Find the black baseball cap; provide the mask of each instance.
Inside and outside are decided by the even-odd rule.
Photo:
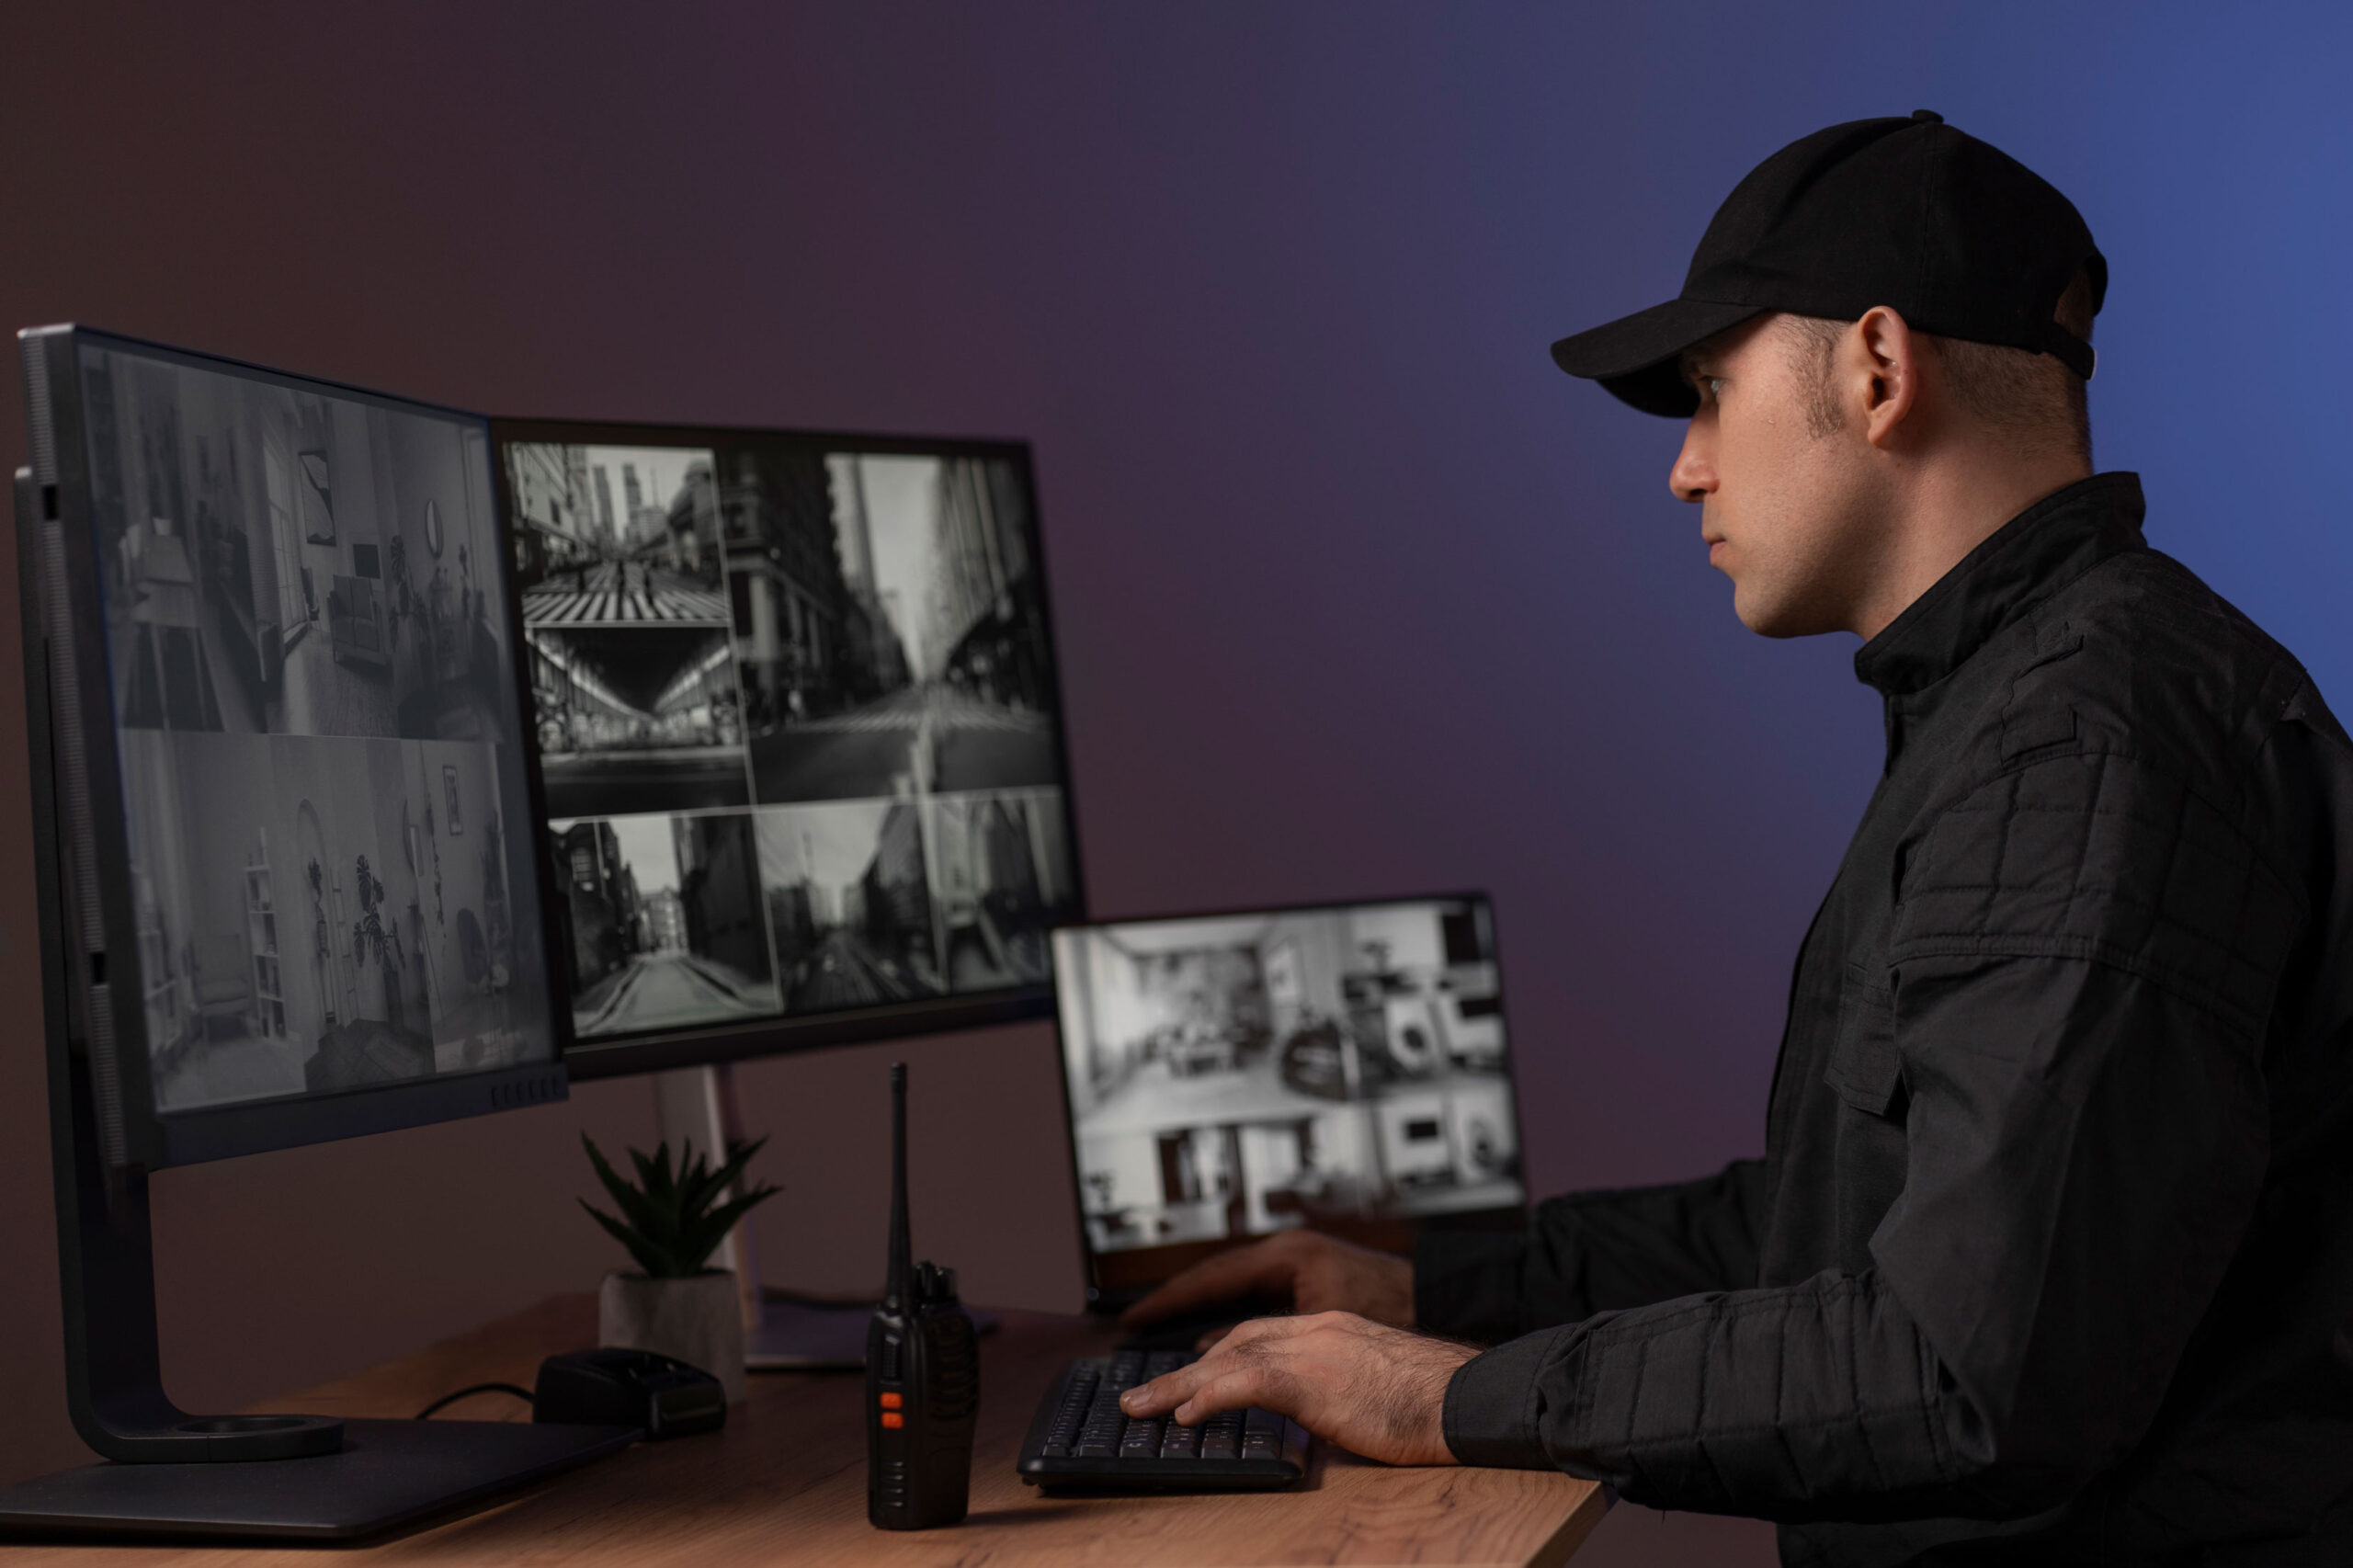
[[[1699,244],[1678,298],[1554,343],[1552,357],[1564,371],[1599,383],[1637,410],[1688,418],[1699,404],[1677,363],[1683,351],[1754,316],[1778,311],[1851,322],[1880,304],[1894,309],[1915,329],[1941,336],[2048,353],[2087,380],[2095,368],[2093,347],[2052,319],[2060,298],[2079,269],[2088,271],[2096,313],[2107,288],[2107,265],[2080,213],[2059,190],[2004,153],[1920,109],[1909,117],[1854,120],[1813,133],[1775,153],[1743,179],[1719,209]]]

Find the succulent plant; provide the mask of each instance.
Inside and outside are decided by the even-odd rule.
[[[650,1157],[635,1148],[627,1150],[638,1178],[633,1185],[612,1167],[592,1139],[583,1132],[583,1142],[597,1175],[621,1213],[620,1219],[581,1199],[583,1209],[626,1247],[645,1275],[654,1278],[683,1278],[706,1273],[709,1257],[736,1221],[780,1188],[765,1183],[722,1202],[767,1139],[737,1147],[716,1171],[699,1151],[675,1169],[666,1141]]]

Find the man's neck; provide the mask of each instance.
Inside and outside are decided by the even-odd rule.
[[[1869,642],[1994,533],[2039,501],[2091,475],[2089,463],[2071,454],[2027,460],[2015,457],[1956,453],[1918,470],[1894,500],[1892,546],[1878,584],[1859,608],[1853,630]]]

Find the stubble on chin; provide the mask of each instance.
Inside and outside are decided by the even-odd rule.
[[[1768,639],[1785,640],[1815,635],[1839,629],[1840,621],[1828,604],[1837,597],[1821,574],[1802,572],[1774,575],[1750,572],[1734,578],[1734,612],[1745,629]]]

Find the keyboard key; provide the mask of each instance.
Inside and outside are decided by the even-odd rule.
[[[1199,1455],[1201,1430],[1199,1426],[1187,1427],[1171,1424],[1166,1430],[1160,1453],[1163,1459],[1192,1459]]]

